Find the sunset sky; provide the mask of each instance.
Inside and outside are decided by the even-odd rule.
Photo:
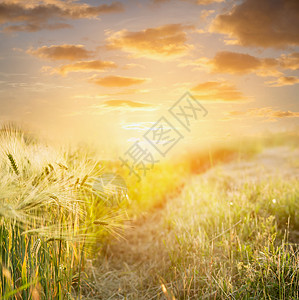
[[[135,0],[123,1],[1,0],[0,5],[0,122],[15,120],[36,129],[46,135],[79,140],[85,139],[100,143],[104,149],[126,147],[140,137],[162,116],[169,117],[168,109],[188,91],[208,110],[208,115],[194,123],[189,133],[178,123],[168,118],[183,136],[185,143],[196,144],[209,139],[218,140],[245,135],[253,135],[269,130],[279,131],[299,129],[299,0],[245,0],[241,1],[219,0]]]

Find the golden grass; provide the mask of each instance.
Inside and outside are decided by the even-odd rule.
[[[0,132],[0,294],[3,299],[59,299],[125,297],[132,299],[158,299],[166,298],[186,299],[202,297],[237,297],[249,296],[285,298],[290,295],[295,297],[298,286],[297,269],[294,263],[297,253],[288,238],[296,235],[297,227],[298,189],[296,181],[289,184],[282,178],[269,185],[265,183],[239,186],[235,196],[238,201],[231,206],[231,178],[219,173],[215,178],[190,184],[194,177],[221,163],[236,160],[251,159],[266,147],[281,145],[287,141],[295,150],[298,145],[298,135],[274,135],[265,138],[241,140],[215,145],[203,150],[195,150],[188,155],[158,164],[140,181],[131,175],[116,161],[99,161],[95,152],[88,148],[80,147],[72,149],[50,145],[26,133],[15,126],[7,125]],[[126,193],[112,194],[97,190],[93,184],[104,172],[116,172],[124,178],[128,189]],[[274,278],[271,270],[277,262],[288,265],[288,271],[279,267]],[[265,198],[269,196],[282,199],[277,206],[270,202],[264,207]],[[114,246],[115,237],[124,236],[124,228],[128,242],[121,240]],[[288,220],[290,235],[283,236],[283,231]],[[260,289],[255,295],[253,288],[257,284]],[[268,281],[264,274],[273,276]],[[285,286],[291,287],[290,293]]]

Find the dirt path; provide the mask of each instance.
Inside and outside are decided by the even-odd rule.
[[[125,238],[118,241],[107,247],[105,254],[105,258],[98,262],[98,266],[93,273],[95,281],[95,287],[101,296],[97,296],[93,299],[139,299],[139,291],[142,289],[144,297],[145,290],[150,295],[162,295],[160,285],[155,288],[150,288],[154,277],[158,281],[156,276],[157,270],[170,264],[169,257],[164,244],[165,237],[170,238],[175,238],[174,233],[167,229],[164,216],[168,205],[179,205],[180,197],[173,199],[165,208],[158,210],[153,213],[134,222],[133,227],[125,231]],[[196,182],[199,178],[215,176],[220,173],[233,178],[237,178],[240,183],[250,181],[254,182],[260,178],[265,178],[273,176],[280,176],[285,179],[291,178],[295,178],[299,179],[299,150],[286,147],[280,147],[267,149],[250,160],[235,161],[212,168],[203,174],[194,176],[191,180]]]

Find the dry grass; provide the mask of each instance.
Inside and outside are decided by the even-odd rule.
[[[280,157],[280,148],[263,153],[249,162],[242,160],[238,163],[233,162],[223,168],[219,167],[203,175],[193,177],[183,190],[180,196],[168,202],[165,207],[135,221],[132,228],[126,232],[125,239],[109,244],[92,268],[94,282],[93,297],[100,299],[257,299],[297,299],[299,287],[298,245],[299,219],[299,187],[298,183],[299,171],[287,158],[297,154],[290,149]],[[277,173],[277,166],[280,171],[289,169],[288,177],[280,177]],[[255,178],[251,174],[255,169]],[[245,165],[248,173],[244,172]]]
[[[295,136],[276,135],[270,139],[239,141],[223,145],[215,145],[210,149],[195,152],[178,160],[160,164],[139,182],[131,176],[116,162],[99,161],[95,152],[87,148],[77,148],[69,149],[52,147],[11,125],[0,130],[0,294],[3,299],[73,299],[77,298],[96,299],[264,299],[298,299],[298,231],[299,192],[298,179],[298,166],[295,159],[296,155],[288,147],[284,154],[275,151],[271,154],[254,156],[267,146],[277,146],[289,141],[293,149],[297,150],[298,140]],[[128,194],[106,194],[94,188],[95,179],[104,171],[116,172],[124,177],[128,188]],[[234,161],[223,169],[215,168],[219,163]],[[271,165],[279,166],[279,175],[272,171]],[[264,164],[269,164],[270,157],[270,168],[260,168]]]

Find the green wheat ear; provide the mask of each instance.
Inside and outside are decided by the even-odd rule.
[[[18,167],[15,160],[14,159],[12,155],[13,154],[7,154],[7,156],[11,164],[11,166],[16,175],[19,175],[19,172]]]

